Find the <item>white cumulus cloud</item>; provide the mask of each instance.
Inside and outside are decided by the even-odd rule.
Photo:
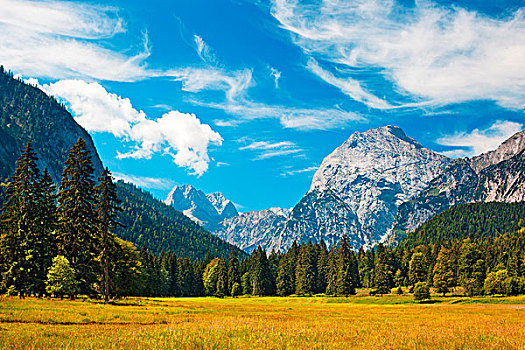
[[[62,80],[57,82],[41,86],[44,91],[64,102],[70,109],[76,121],[90,132],[108,132],[124,140],[135,144],[131,150],[117,153],[119,158],[151,158],[155,153],[169,154],[178,166],[190,169],[192,173],[199,176],[207,171],[209,162],[208,149],[209,145],[221,145],[223,140],[219,133],[213,131],[209,125],[201,123],[196,115],[177,111],[171,111],[164,114],[158,119],[149,119],[143,111],[137,111],[132,105],[130,100],[109,92],[98,83],[90,83],[80,80]],[[34,84],[38,85],[38,80],[30,79]]]
[[[185,167],[192,169],[194,174],[201,175],[208,169],[208,164],[210,160],[208,154],[208,148],[210,144],[221,145],[223,140],[219,133],[213,131],[209,125],[201,123],[199,119],[193,114],[182,113],[178,111],[172,111],[155,120],[146,120],[133,126],[131,132],[131,139],[139,143],[134,150],[124,153],[119,153],[119,158],[150,158],[153,153],[163,152],[172,156],[174,161],[178,166]]]
[[[55,96],[67,102],[77,122],[89,131],[96,132],[109,132],[118,137],[128,136],[131,132],[131,128],[132,124],[143,122],[147,119],[144,111],[138,111],[132,106],[131,101],[127,98],[123,98],[113,93],[109,93],[103,86],[96,82],[90,83],[80,80],[61,80],[55,83],[43,85],[43,90],[50,95]]]

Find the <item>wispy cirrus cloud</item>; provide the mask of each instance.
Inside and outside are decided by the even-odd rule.
[[[220,64],[214,55],[213,60],[203,59],[203,61],[211,62],[208,68],[202,69],[191,68],[168,73],[183,82],[183,90],[194,92],[205,90],[221,90],[225,91],[226,100],[220,102],[194,98],[188,100],[192,103],[210,108],[220,109],[229,114],[236,117],[225,120],[218,119],[213,122],[220,127],[236,126],[244,122],[260,119],[278,119],[283,127],[305,131],[312,130],[327,130],[347,126],[349,122],[365,122],[365,117],[357,113],[335,108],[319,107],[294,107],[268,104],[252,100],[248,95],[248,89],[255,84],[252,77],[252,71],[248,69],[233,71],[227,71],[222,68],[217,68]],[[212,50],[209,46],[201,37],[195,36],[196,50],[200,57],[207,57]],[[281,72],[270,66],[270,74],[274,80],[275,87],[278,88],[278,82],[281,76]]]
[[[279,80],[281,77],[282,72],[273,67],[270,67],[270,75],[274,80],[274,85],[277,90],[279,87]]]
[[[444,155],[455,158],[478,155],[495,149],[504,141],[514,134],[524,129],[524,124],[508,121],[497,121],[492,125],[485,129],[475,129],[469,132],[458,132],[451,135],[445,135],[436,140],[436,143],[446,146],[455,147],[455,149],[443,152]]]
[[[307,64],[307,68],[327,83],[339,88],[343,93],[355,100],[363,103],[370,107],[378,109],[384,109],[391,108],[391,105],[387,102],[368,92],[364,89],[359,81],[349,77],[343,78],[336,77],[334,74],[322,68],[314,58],[310,58]]]
[[[202,61],[201,65],[183,67],[153,68],[146,64],[151,52],[147,33],[142,37],[138,45],[130,45],[136,53],[129,55],[129,47],[118,49],[104,43],[118,34],[126,34],[126,23],[120,16],[118,8],[72,2],[13,0],[4,0],[0,10],[0,28],[3,34],[0,38],[0,62],[9,68],[25,76],[31,76],[55,80],[68,80],[63,84],[56,84],[55,89],[60,89],[62,97],[70,96],[71,103],[78,92],[71,80],[94,81],[120,81],[131,82],[154,78],[167,78],[181,83],[181,90],[195,94],[190,100],[197,104],[221,110],[233,116],[230,120],[216,121],[219,126],[235,126],[242,122],[263,118],[278,118],[284,127],[302,130],[330,129],[345,126],[348,122],[363,121],[363,117],[355,113],[327,107],[292,107],[268,104],[252,100],[248,93],[249,88],[255,85],[252,68],[226,69],[220,62],[213,50],[202,37],[194,34],[191,43]],[[103,123],[97,127],[91,122],[90,127],[94,130],[108,128],[117,136],[127,132],[126,119],[118,118],[109,120],[110,127]],[[97,108],[92,102],[89,106],[93,113],[82,111],[83,121],[88,126],[90,115],[95,115],[96,109],[106,108],[109,104],[103,103]],[[200,92],[219,91],[224,93],[224,100],[206,100]],[[138,118],[129,107],[127,113],[108,113],[130,119]],[[281,72],[273,68],[270,74],[277,88]],[[124,108],[114,97],[113,108]],[[95,102],[94,91],[90,91],[90,101]],[[68,87],[72,88],[71,92],[64,91]]]
[[[288,170],[281,173],[281,176],[293,176],[299,174],[309,173],[317,171],[319,168],[319,166],[313,166],[305,168],[290,170]]]
[[[373,97],[375,93],[364,90],[363,85],[367,78],[350,72],[357,69],[361,73],[368,68],[370,74],[385,77],[395,85],[393,91],[415,100],[435,104],[443,104],[488,98],[509,109],[524,109],[525,103],[525,20],[523,7],[507,17],[492,18],[458,7],[445,7],[428,0],[417,1],[412,7],[407,7],[393,0],[324,0],[317,2],[301,2],[294,0],[272,0],[271,13],[291,35],[293,42],[303,50],[307,56],[341,67],[349,68],[347,73],[338,70],[338,75],[322,69],[310,59],[307,68],[331,85],[338,87],[342,92],[372,108],[387,108],[389,103]]]
[[[295,143],[288,141],[273,142],[267,141],[252,141],[246,145],[238,148],[240,150],[249,150],[254,152],[258,155],[253,160],[262,160],[276,157],[302,153],[304,150],[298,147]]]
[[[216,90],[223,91],[229,100],[243,94],[252,82],[251,69],[233,70],[229,71],[217,66],[215,57],[212,50],[201,37],[195,35],[194,40],[196,51],[206,64],[204,67],[163,68],[150,68],[146,62],[150,54],[150,47],[147,33],[136,43],[136,38],[131,38],[132,48],[136,53],[131,55],[123,53],[132,51],[129,46],[119,49],[112,45],[104,45],[100,39],[111,39],[117,34],[127,33],[126,24],[119,14],[119,10],[113,7],[72,2],[45,0],[40,1],[18,0],[3,0],[0,9],[0,62],[8,68],[26,76],[54,79],[65,79],[100,80],[132,82],[158,77],[171,78],[182,83],[182,90],[190,92],[199,92],[203,90]]]
[[[359,123],[366,122],[366,118],[361,114],[336,108],[315,107],[309,108],[294,107],[279,105],[271,105],[243,99],[239,101],[229,101],[225,103],[204,102],[200,101],[193,101],[193,103],[213,108],[220,109],[238,118],[226,120],[215,120],[214,123],[219,126],[235,126],[241,123],[258,119],[277,119],[283,127],[293,129],[304,131],[319,130],[327,130],[339,128],[347,126],[351,123]]]
[[[150,54],[146,34],[136,50],[136,54],[128,55],[102,45],[98,39],[106,39],[126,31],[124,20],[120,18],[118,9],[106,6],[91,5],[75,2],[53,1],[3,0],[0,9],[0,63],[26,76],[35,76],[53,79],[80,78],[121,81],[135,81],[159,74],[158,72],[148,69],[145,61]]]

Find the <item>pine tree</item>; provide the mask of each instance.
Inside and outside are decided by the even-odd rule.
[[[58,234],[59,252],[68,259],[72,267],[76,272],[76,278],[79,282],[79,289],[81,293],[91,294],[93,290],[92,285],[98,281],[98,268],[96,260],[100,252],[100,240],[97,230],[98,224],[95,201],[95,183],[93,179],[93,166],[84,141],[80,138],[71,149],[65,164],[59,189],[58,199],[59,217],[59,229]]]
[[[37,184],[40,178],[39,171],[36,164],[37,158],[29,141],[16,163],[17,167],[6,188],[6,195],[7,199],[2,208],[1,218],[2,226],[2,234],[0,240],[0,252],[4,259],[4,268],[2,272],[2,283],[5,289],[9,287],[17,291],[21,298],[34,291],[40,291],[40,282],[34,278],[38,276],[37,270],[44,268],[40,265],[44,259],[38,255],[44,253],[38,247],[38,204],[40,199]]]
[[[35,278],[37,282],[35,291],[40,295],[45,293],[47,275],[49,268],[52,264],[52,260],[57,254],[56,229],[57,231],[58,215],[56,205],[56,187],[46,167],[43,174],[37,183],[38,199],[36,215],[37,224],[37,237],[35,251],[38,258],[37,268],[35,272]]]
[[[260,245],[252,255],[253,260],[251,268],[252,270],[250,275],[253,288],[253,295],[259,295],[261,296],[270,295],[272,290],[272,285],[271,274],[267,259],[266,252],[261,249]]]
[[[225,258],[220,258],[218,263],[217,272],[217,280],[216,291],[214,295],[221,298],[225,296],[230,294],[228,288],[227,289],[228,282],[228,278],[226,265],[224,259]]]
[[[241,280],[242,293],[245,295],[252,295],[253,293],[253,287],[251,279],[251,274],[250,272],[246,272],[242,275]]]
[[[327,285],[327,278],[329,273],[328,264],[328,251],[325,244],[322,239],[316,247],[316,252],[318,257],[317,262],[317,277],[315,285],[315,293],[325,293]]]
[[[234,248],[232,248],[230,254],[228,264],[228,290],[232,291],[233,289],[233,285],[236,283],[240,285],[241,281],[239,267],[239,262]]]
[[[334,245],[332,246],[328,253],[327,272],[327,284],[325,293],[328,295],[337,295],[337,278],[338,274],[337,261],[337,257]]]
[[[277,294],[280,296],[287,296],[292,294],[295,288],[292,283],[290,263],[288,255],[283,255],[279,262],[277,278],[276,280]]]
[[[296,294],[300,295],[307,294],[311,294],[315,291],[316,273],[316,266],[314,246],[312,244],[310,240],[307,245],[302,245],[301,252],[297,263],[296,278]]]
[[[102,280],[105,304],[109,301],[109,263],[109,254],[110,246],[114,244],[114,239],[113,230],[118,226],[117,213],[122,210],[118,207],[119,201],[117,197],[116,188],[111,173],[107,167],[98,179],[99,183],[95,188],[96,202],[96,211],[98,223],[98,236],[101,237],[102,253]]]
[[[168,255],[167,265],[169,277],[169,296],[181,296],[181,290],[179,273],[180,271],[178,261],[175,253],[171,252]]]
[[[348,239],[345,235],[342,239],[337,258],[337,286],[336,291],[337,295],[342,295],[346,296],[355,294],[355,289],[356,285],[355,276],[356,266],[352,266],[356,263],[355,262],[352,256],[352,252],[348,243]]]
[[[392,252],[390,248],[384,248],[381,244],[377,246],[379,247],[378,252],[376,255],[376,266],[374,270],[374,284],[379,294],[388,294],[393,286],[393,275],[394,261]]]

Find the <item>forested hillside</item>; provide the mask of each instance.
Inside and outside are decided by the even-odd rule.
[[[90,135],[77,123],[66,109],[53,98],[47,95],[39,89],[14,78],[12,74],[5,71],[0,65],[0,181],[4,181],[14,173],[15,163],[20,154],[20,150],[30,141],[39,158],[38,165],[41,170],[46,166],[55,184],[59,182],[63,168],[63,163],[67,158],[69,150],[80,136],[86,143],[86,147],[90,153],[97,177],[102,173],[103,168]]]
[[[435,244],[457,239],[485,237],[493,237],[505,233],[514,232],[525,226],[525,202],[512,203],[492,202],[487,203],[472,203],[454,206],[442,213],[437,215],[423,224],[399,243],[399,248],[408,247],[414,247],[421,244]]]
[[[89,153],[94,169],[93,175],[95,179],[103,172],[103,166],[90,135],[79,125],[62,105],[36,87],[25,83],[0,67],[0,182],[6,182],[15,171],[16,163],[22,149],[29,140],[37,156],[36,164],[42,172],[46,166],[50,176],[56,185],[60,182],[65,161],[72,146],[80,137],[84,140],[86,149]],[[123,226],[118,226],[116,234],[120,237],[133,243],[140,249],[143,245],[155,254],[164,251],[173,251],[180,257],[201,258],[209,251],[212,256],[228,255],[232,246],[204,230],[181,213],[169,207],[149,194],[129,184],[118,183],[118,195],[122,200],[123,211],[119,217]],[[4,185],[0,189],[0,205],[4,202]],[[240,256],[245,256],[242,252],[238,251]]]
[[[130,241],[140,248],[144,245],[149,250],[156,253],[163,251],[172,251],[178,256],[202,259],[208,252],[213,256],[228,255],[233,246],[223,241],[202,228],[180,212],[156,199],[149,193],[142,190],[131,184],[118,181],[117,186],[118,197],[121,202],[120,206],[123,210],[119,215],[118,220],[122,226],[117,228],[116,233],[120,238]],[[235,248],[239,256],[245,256],[244,252]]]

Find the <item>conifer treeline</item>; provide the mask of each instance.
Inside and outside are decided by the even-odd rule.
[[[121,278],[128,278],[136,271],[123,269],[116,262],[128,255],[133,256],[133,248],[115,237],[111,232],[116,225],[115,216],[118,209],[115,189],[110,172],[106,169],[99,177],[97,186],[93,174],[94,170],[89,152],[83,139],[79,138],[70,151],[63,171],[58,193],[46,167],[41,175],[37,166],[38,158],[29,142],[23,149],[22,154],[16,163],[16,170],[6,187],[6,201],[3,206],[0,218],[1,231],[0,244],[1,259],[0,264],[1,280],[0,289],[21,296],[46,294],[51,289],[60,295],[60,276],[70,276],[74,281],[61,281],[69,286],[76,286],[67,290],[71,297],[78,293],[93,295],[102,291],[107,301],[109,294],[109,285],[105,282],[109,281],[110,265],[112,274]],[[53,287],[49,283],[49,274],[53,261],[59,265],[52,267]]]
[[[307,295],[322,294],[347,296],[355,293],[357,288],[368,288],[371,294],[387,294],[397,287],[408,287],[411,292],[416,283],[435,287],[436,292],[445,294],[459,286],[463,287],[467,295],[498,294],[516,295],[525,293],[525,228],[520,231],[491,238],[458,239],[441,243],[422,245],[412,248],[392,249],[381,244],[370,250],[359,249],[357,253],[351,251],[345,236],[339,246],[328,250],[323,242],[317,243],[295,244],[285,253],[273,252],[267,255],[259,246],[250,257],[239,261],[234,251],[227,257],[213,258],[208,255],[203,261],[177,258],[171,254],[154,255],[144,250],[140,253],[146,263],[146,275],[151,277],[146,283],[145,296],[195,296],[210,295],[220,297],[230,295]],[[403,291],[398,288],[395,292]]]
[[[525,294],[525,228],[515,232],[484,237],[478,234],[468,239],[459,238],[443,239],[419,245],[403,244],[394,249],[380,244],[373,249],[352,251],[346,236],[340,244],[328,250],[323,242],[294,243],[286,253],[274,252],[268,254],[259,246],[249,257],[239,259],[234,248],[228,257],[207,255],[201,260],[177,256],[172,252],[153,253],[144,247],[139,251],[130,243],[118,238],[112,233],[119,224],[116,220],[118,208],[115,186],[107,168],[95,183],[90,157],[83,142],[80,138],[70,151],[58,191],[46,170],[41,174],[36,166],[37,158],[29,143],[23,150],[15,172],[7,186],[5,203],[1,212],[0,261],[1,282],[0,291],[21,295],[68,294],[103,295],[107,299],[111,296],[198,296],[277,295],[282,296],[324,294],[345,296],[355,294],[358,287],[368,288],[374,294],[389,294],[394,287],[434,286],[438,292],[445,294],[457,286],[462,286],[468,295],[491,294]],[[447,224],[439,218],[439,228],[443,231]]]

